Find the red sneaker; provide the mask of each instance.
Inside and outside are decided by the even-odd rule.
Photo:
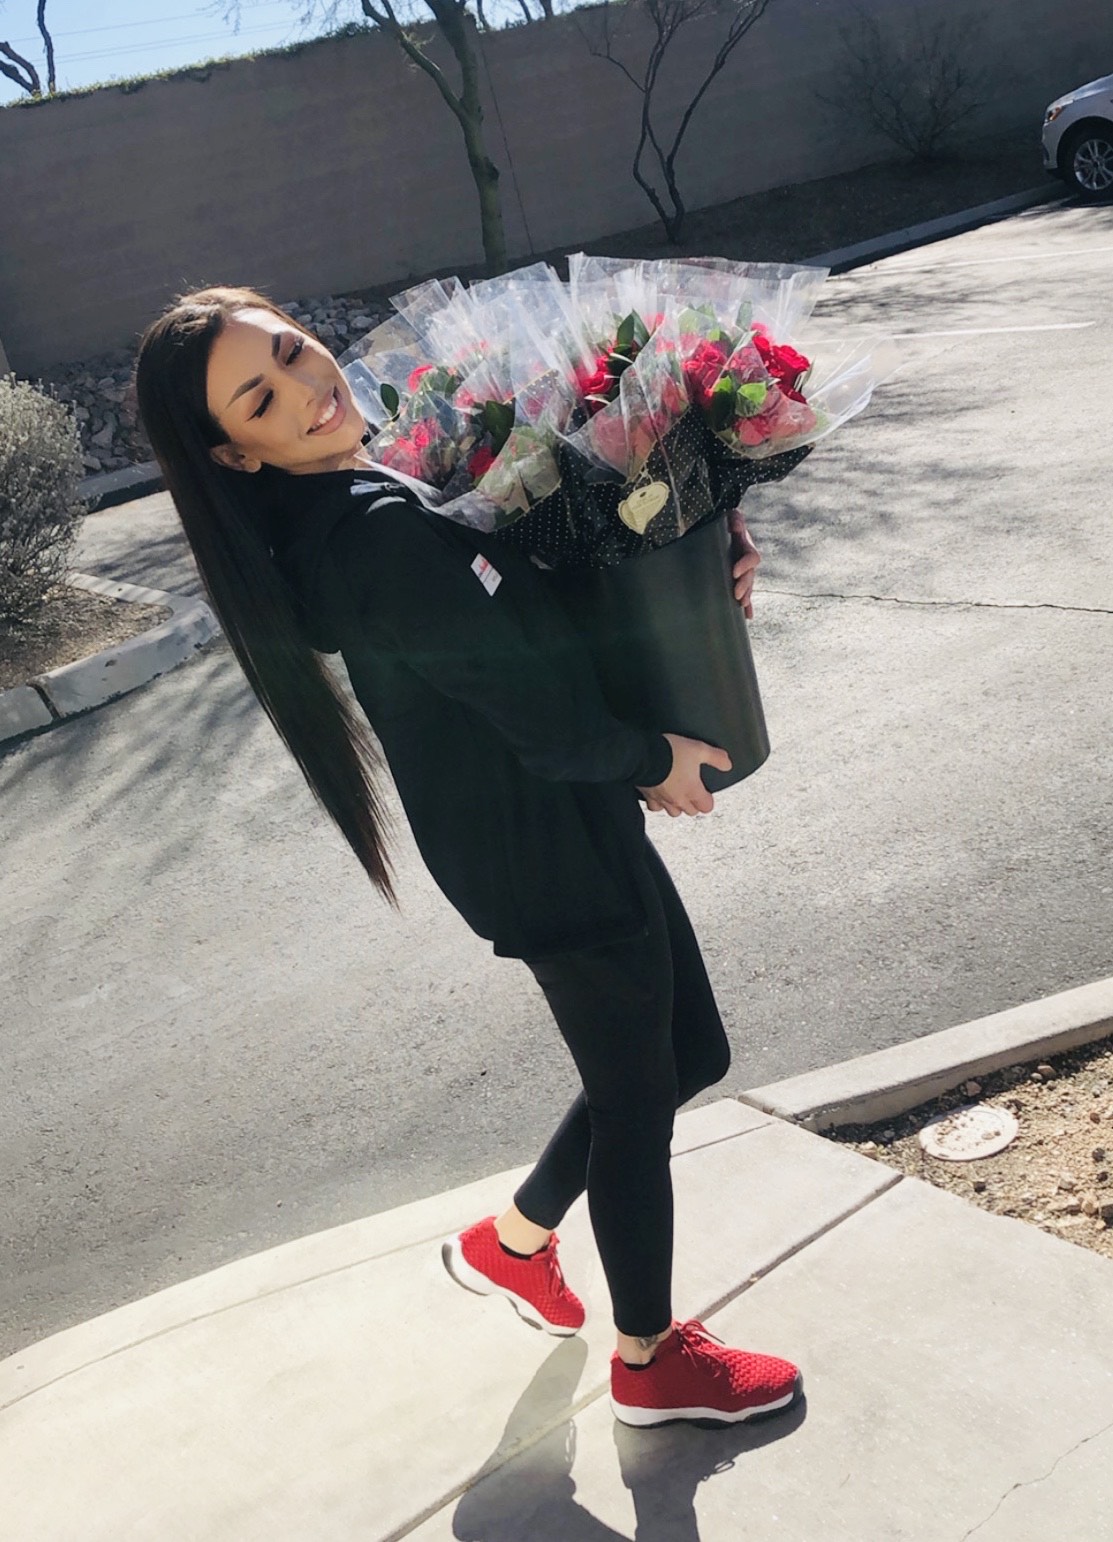
[[[515,1257],[501,1248],[492,1215],[444,1242],[441,1253],[447,1271],[460,1285],[479,1294],[505,1296],[527,1323],[557,1336],[573,1336],[585,1322],[585,1311],[579,1298],[566,1286],[556,1254],[557,1236],[554,1232],[545,1248],[528,1258]]]
[[[727,1348],[696,1320],[674,1321],[672,1334],[660,1344],[647,1370],[631,1371],[616,1352],[611,1361],[611,1407],[617,1419],[626,1424],[646,1427],[681,1419],[731,1423],[762,1416],[791,1406],[802,1393],[802,1375],[794,1364],[778,1357]]]

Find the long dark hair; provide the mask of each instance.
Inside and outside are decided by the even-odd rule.
[[[217,464],[209,449],[230,440],[209,411],[206,382],[211,346],[229,318],[239,309],[262,307],[277,315],[293,330],[312,335],[265,295],[244,286],[212,286],[181,293],[141,336],[133,382],[139,416],[164,477],[213,610],[259,702],[297,762],[314,796],[335,822],[381,894],[397,908],[391,861],[384,842],[385,808],[377,783],[383,761],[364,720],[349,704],[307,636],[294,599],[274,561],[261,521],[253,475]]]

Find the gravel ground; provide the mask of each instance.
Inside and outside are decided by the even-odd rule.
[[[873,1125],[854,1125],[830,1132],[828,1137],[914,1177],[922,1178],[995,1213],[1025,1219],[1051,1233],[1113,1258],[1113,1036],[1037,1063],[1013,1066],[979,1079],[896,1117]],[[918,1133],[936,1115],[978,1103],[1009,1109],[1020,1123],[1015,1141],[997,1154],[968,1161],[948,1161],[925,1154]]]
[[[107,598],[61,583],[48,592],[37,611],[23,623],[0,627],[0,691],[20,685],[37,675],[81,659],[122,642],[170,618],[169,608]]]

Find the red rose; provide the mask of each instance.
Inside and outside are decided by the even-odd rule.
[[[763,331],[754,336],[754,345],[764,362],[770,374],[787,394],[799,401],[804,400],[797,389],[797,383],[803,373],[809,369],[811,361],[789,345],[775,345],[769,341],[767,334]]]
[[[421,460],[414,447],[409,441],[401,439],[382,448],[377,452],[379,460],[387,467],[421,479],[423,471]]]
[[[770,383],[771,378],[761,353],[756,347],[747,343],[741,345],[730,357],[728,366],[730,375],[735,384],[745,384],[757,382]]]
[[[789,345],[778,345],[774,351],[775,361],[786,370],[791,370],[798,374],[804,372],[810,368],[811,361]]]
[[[719,344],[701,341],[683,365],[683,372],[688,391],[692,400],[705,410],[710,407],[712,389],[722,373],[727,361],[727,351]]]
[[[474,451],[467,461],[467,470],[476,482],[483,477],[493,464],[496,457],[491,449],[481,446]]]
[[[591,394],[601,394],[614,384],[613,377],[607,372],[607,356],[600,356],[595,359],[591,373],[585,373],[577,370],[577,383],[581,392],[585,397]]]
[[[424,364],[415,368],[410,374],[407,381],[408,388],[411,392],[417,389],[422,376],[431,371],[435,367],[431,364]]]

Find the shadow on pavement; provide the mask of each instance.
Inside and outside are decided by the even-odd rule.
[[[700,1484],[729,1471],[744,1454],[795,1432],[806,1415],[806,1397],[779,1418],[711,1430],[680,1424],[642,1431],[613,1421],[613,1439],[623,1486],[630,1492],[636,1519],[634,1533],[616,1529],[579,1503],[573,1471],[577,1453],[578,1428],[575,1418],[566,1418],[536,1442],[519,1451],[536,1429],[544,1427],[571,1405],[589,1352],[581,1339],[571,1339],[560,1345],[542,1366],[510,1413],[503,1435],[474,1485],[460,1498],[453,1516],[453,1535],[462,1542],[569,1542],[700,1542],[695,1500]],[[590,1417],[591,1438],[599,1439],[601,1420]],[[580,1416],[594,1415],[594,1402]]]

